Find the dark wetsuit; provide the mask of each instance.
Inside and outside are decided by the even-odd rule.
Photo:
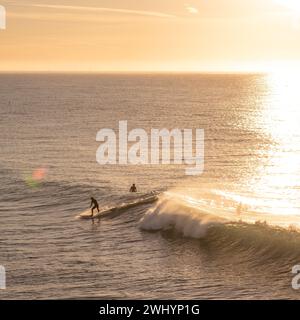
[[[135,184],[133,184],[130,189],[130,192],[134,192],[132,193],[137,192],[137,188],[136,188]]]
[[[96,208],[99,213],[99,206],[97,201],[95,200],[97,199],[91,198],[91,205],[92,209],[91,207],[92,215],[93,215],[94,208],[95,210]]]

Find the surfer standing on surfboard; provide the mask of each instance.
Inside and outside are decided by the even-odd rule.
[[[92,212],[91,216],[93,217],[93,213],[94,209],[98,209],[97,210],[99,214],[99,206],[97,200],[92,197],[91,198],[91,206],[90,204],[91,210],[91,214]]]

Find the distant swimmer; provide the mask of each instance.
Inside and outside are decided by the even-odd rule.
[[[135,184],[133,184],[130,189],[130,192],[135,193],[133,192],[137,192],[137,188],[136,188]]]
[[[94,209],[98,209],[97,210],[99,214],[99,206],[97,200],[92,197],[91,198],[91,206],[90,204],[91,210],[91,214],[92,212],[91,216],[93,217],[93,213]]]
[[[236,211],[237,215],[240,216],[242,211],[243,207],[242,203],[240,203],[237,208]]]

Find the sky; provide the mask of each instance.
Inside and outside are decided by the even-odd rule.
[[[300,0],[154,0],[26,0],[10,1],[0,0],[0,4],[6,9],[6,30],[0,30],[0,71],[85,71],[89,72],[166,71],[208,72],[247,71],[267,71],[275,68],[300,67]]]

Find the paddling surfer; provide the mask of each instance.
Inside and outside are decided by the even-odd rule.
[[[133,184],[130,189],[130,192],[134,193],[137,192],[137,189],[135,184]]]

